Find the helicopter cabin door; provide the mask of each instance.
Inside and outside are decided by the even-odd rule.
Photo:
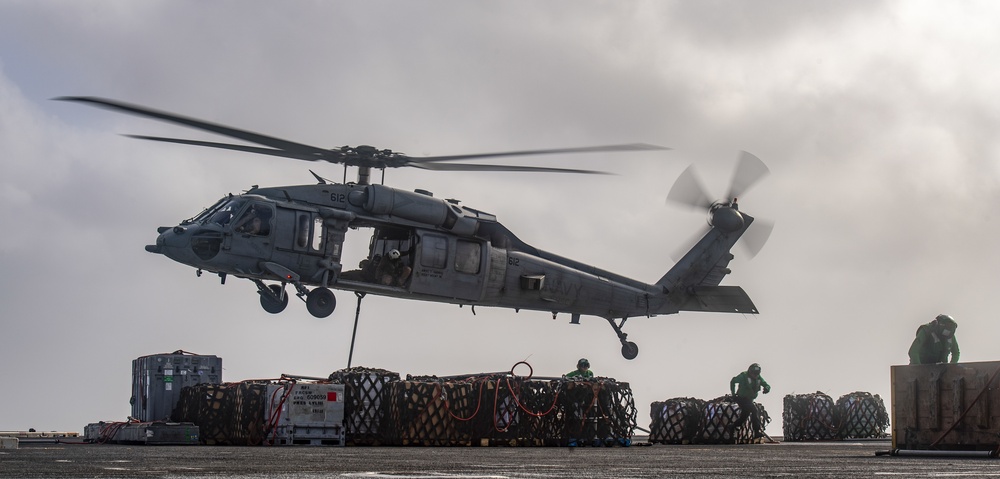
[[[325,256],[327,247],[325,239],[326,231],[323,219],[318,212],[310,209],[298,209],[278,206],[277,211],[275,249],[272,257],[273,261],[294,271],[307,281],[318,281],[319,275],[323,272],[319,260]]]
[[[457,299],[478,301],[482,299],[488,271],[489,245],[485,242],[473,239],[459,238],[434,232],[417,230],[417,234],[419,238],[415,250],[411,288],[412,292]]]
[[[271,257],[273,246],[273,236],[274,208],[269,204],[258,201],[251,201],[244,209],[238,212],[235,220],[230,223],[231,230],[227,233],[223,245],[223,249],[227,249],[232,254],[247,258],[255,264],[260,261],[268,261]]]

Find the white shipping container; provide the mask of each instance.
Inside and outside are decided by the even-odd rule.
[[[267,398],[267,405],[264,418],[266,427],[269,431],[265,444],[281,445],[320,445],[343,446],[345,441],[344,413],[345,395],[345,386],[341,384],[328,384],[293,382],[268,385]]]

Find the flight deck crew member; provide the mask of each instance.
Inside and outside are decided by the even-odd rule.
[[[566,374],[565,377],[568,378],[578,377],[589,378],[594,377],[594,373],[588,369],[591,367],[589,361],[585,358],[581,358],[577,364],[577,369]]]
[[[765,395],[770,392],[770,385],[760,376],[761,368],[758,363],[753,363],[747,369],[731,379],[730,386],[731,392],[740,408],[740,415],[735,423],[737,429],[742,426],[749,416],[752,426],[754,440],[764,435],[759,412],[754,402],[762,388]]]
[[[958,363],[960,354],[959,346],[955,334],[958,325],[953,318],[946,314],[940,314],[932,321],[918,327],[915,338],[910,347],[908,353],[911,365],[920,364],[926,364],[945,363],[949,362],[949,353],[951,363]]]

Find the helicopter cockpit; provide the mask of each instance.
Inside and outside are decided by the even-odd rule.
[[[180,262],[196,267],[212,268],[207,262],[214,259],[224,249],[236,254],[247,252],[254,254],[262,248],[253,244],[267,239],[273,233],[275,212],[273,204],[263,197],[230,195],[223,198],[191,219],[185,220],[175,227],[161,227],[159,231],[160,235],[155,246],[151,245],[147,250],[164,254]],[[233,241],[235,235],[239,240]]]
[[[241,196],[221,198],[215,205],[206,209],[193,218],[183,221],[180,225],[185,226],[194,224],[201,225],[215,225],[225,227],[233,222],[233,231],[257,235],[268,235],[271,228],[271,219],[273,215],[273,208],[264,201],[254,201],[251,197]]]

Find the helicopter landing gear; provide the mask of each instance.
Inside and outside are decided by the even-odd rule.
[[[638,354],[638,347],[636,343],[627,340],[627,334],[623,332],[621,328],[627,320],[627,318],[623,318],[620,324],[616,323],[613,318],[606,318],[615,331],[622,345],[621,352],[623,357],[628,360],[631,360],[636,358]]]
[[[309,312],[315,317],[320,318],[324,318],[330,315],[336,307],[336,298],[332,291],[324,287],[319,287],[310,291],[306,297],[306,305]]]
[[[624,358],[628,360],[631,360],[637,357],[638,353],[638,347],[636,343],[629,341],[623,341],[622,345],[621,352]]]
[[[258,288],[258,292],[260,296],[260,302],[263,309],[269,313],[274,314],[278,314],[284,310],[288,303],[288,297],[284,292],[283,287],[278,285],[266,285],[259,279],[254,281]]]

